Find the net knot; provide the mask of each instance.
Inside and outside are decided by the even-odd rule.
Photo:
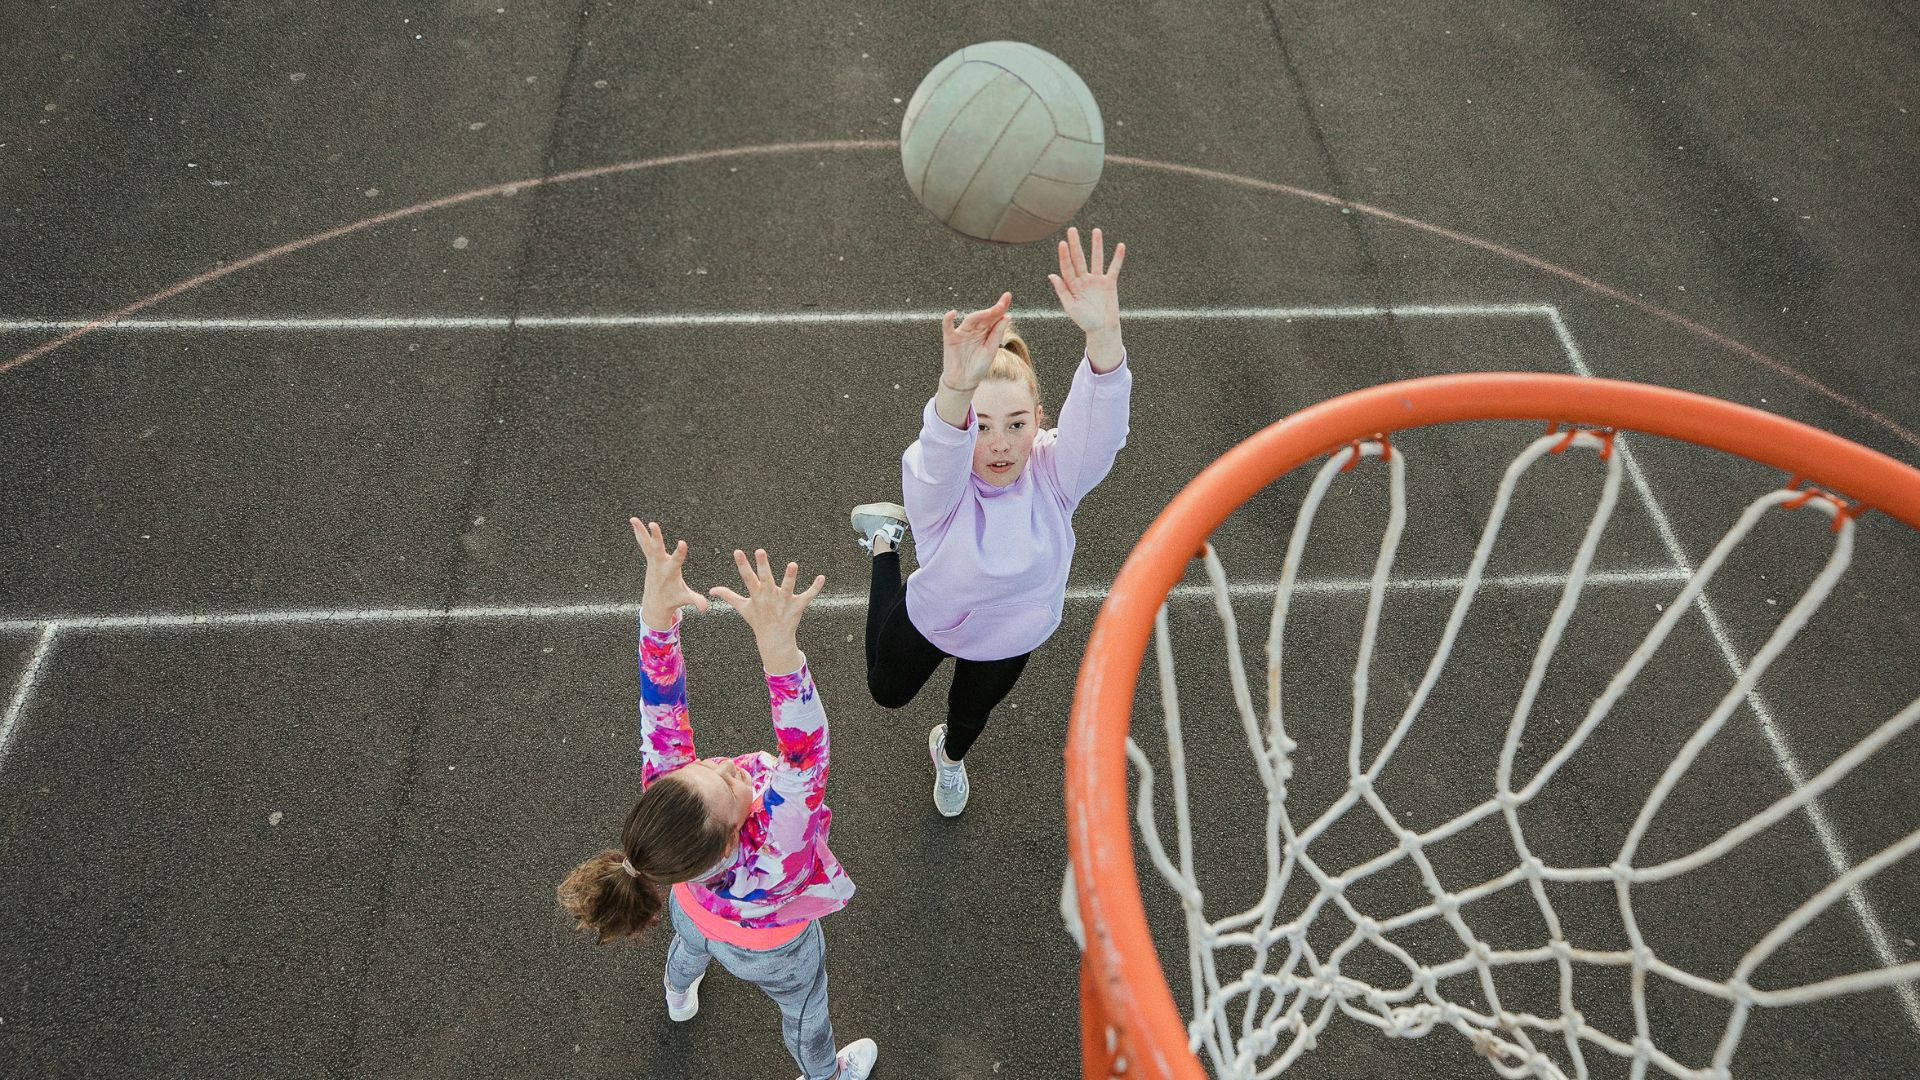
[[[1392,455],[1392,446],[1384,433],[1375,433],[1370,439],[1352,439],[1347,448],[1350,452],[1350,458],[1342,464],[1339,471],[1346,472],[1355,468],[1365,454],[1365,447],[1371,443],[1379,446],[1381,460],[1390,460]]]
[[[1792,476],[1784,490],[1799,492],[1796,497],[1781,504],[1781,508],[1791,510],[1808,504],[1817,498],[1832,506],[1831,532],[1839,532],[1845,522],[1858,516],[1868,507],[1863,503],[1854,501],[1808,482],[1802,476]]]
[[[1523,801],[1518,794],[1509,790],[1502,790],[1496,793],[1496,801],[1503,810],[1513,810],[1520,806]]]
[[[1436,898],[1436,905],[1443,914],[1451,915],[1458,912],[1461,905],[1458,897],[1450,893],[1444,893]]]
[[[1544,876],[1544,865],[1541,859],[1533,855],[1528,855],[1521,864],[1524,874],[1530,879],[1537,880]]]
[[[1616,431],[1609,427],[1588,428],[1577,425],[1569,424],[1561,439],[1547,451],[1552,454],[1560,454],[1571,446],[1581,434],[1589,435],[1598,440],[1600,444],[1598,455],[1601,460],[1607,460],[1612,453]],[[1549,435],[1559,430],[1561,425],[1557,422],[1549,422],[1547,430]]]

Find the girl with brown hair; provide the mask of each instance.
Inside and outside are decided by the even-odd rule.
[[[872,1039],[860,1039],[836,1053],[828,1007],[822,917],[845,906],[855,888],[826,843],[831,814],[824,802],[829,756],[827,718],[795,634],[803,611],[824,586],[824,575],[796,594],[796,562],[777,580],[762,549],[751,564],[739,549],[732,554],[748,595],[717,586],[708,592],[732,606],[753,630],[769,693],[778,752],[702,759],[695,758],[679,632],[681,606],[706,612],[709,600],[683,583],[684,540],[669,554],[657,523],[630,522],[648,564],[640,616],[639,666],[642,793],[625,820],[619,848],[603,851],[576,868],[557,888],[561,906],[600,941],[637,936],[668,911],[674,935],[669,945],[664,985],[669,1018],[686,1021],[698,1012],[698,988],[710,959],[765,991],[781,1009],[783,1039],[807,1080],[866,1080],[878,1053]]]

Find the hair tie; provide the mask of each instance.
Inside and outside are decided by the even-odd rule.
[[[620,864],[623,871],[632,877],[637,879],[643,876],[639,870],[633,866],[631,862],[624,856],[623,857]]]

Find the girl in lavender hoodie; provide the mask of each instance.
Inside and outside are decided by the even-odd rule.
[[[906,706],[947,656],[957,659],[945,722],[929,731],[929,751],[935,767],[934,803],[944,816],[961,814],[970,793],[964,759],[992,709],[1008,695],[1031,653],[1059,626],[1075,539],[1071,520],[1077,505],[1108,472],[1127,435],[1131,376],[1122,342],[1116,286],[1126,247],[1118,244],[1110,267],[1104,264],[1102,233],[1092,231],[1090,261],[1074,228],[1058,246],[1059,273],[1048,275],[1064,311],[1086,333],[1085,355],[1074,376],[1057,428],[1046,431],[1036,375],[1025,343],[1010,330],[1010,293],[956,324],[953,310],[943,317],[943,368],[939,389],[924,407],[919,438],[903,454],[904,505],[874,502],[853,509],[853,525],[873,557],[866,643],[869,688],[876,702],[889,709]],[[920,564],[902,588],[897,544],[911,526]]]
[[[788,563],[783,580],[775,578],[764,549],[752,565],[739,549],[732,554],[748,596],[717,586],[708,592],[730,604],[753,629],[765,676],[778,752],[697,759],[686,704],[686,679],[679,641],[680,607],[706,611],[709,601],[683,583],[684,541],[668,552],[658,524],[630,520],[647,562],[639,631],[639,701],[642,792],[627,817],[618,845],[582,863],[558,888],[560,905],[602,941],[637,936],[668,912],[674,937],[668,948],[664,989],[669,1019],[687,1021],[698,1012],[698,989],[710,960],[759,987],[780,1006],[784,1041],[807,1080],[866,1080],[878,1054],[873,1039],[859,1039],[836,1054],[829,1013],[821,918],[844,907],[855,888],[827,845],[831,813],[824,802],[829,760],[828,720],[795,635],[802,612],[824,585],[823,576],[796,594],[797,564]]]

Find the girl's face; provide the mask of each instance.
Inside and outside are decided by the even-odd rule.
[[[1014,483],[1026,467],[1035,436],[1043,419],[1043,412],[1024,382],[1008,379],[988,379],[976,388],[972,401],[978,434],[973,449],[972,472],[993,487],[1004,487]]]
[[[717,757],[697,760],[678,771],[699,792],[716,820],[728,823],[735,832],[743,826],[752,809],[754,801],[753,784],[745,772],[729,758]]]

